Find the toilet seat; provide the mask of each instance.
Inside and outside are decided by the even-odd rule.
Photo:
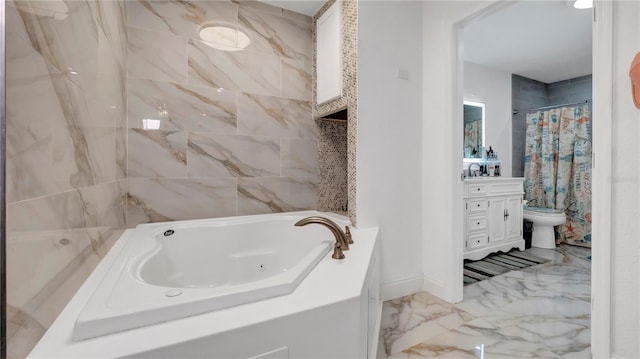
[[[560,214],[565,213],[561,210],[560,210],[549,208],[538,207],[530,206],[525,206],[527,207],[523,207],[524,211],[529,211],[538,213],[542,215],[549,214]]]
[[[544,219],[551,220],[556,219],[562,223],[565,219],[565,215],[563,211],[550,208],[534,207],[523,207],[523,215],[525,219],[535,220],[536,218],[540,219]]]

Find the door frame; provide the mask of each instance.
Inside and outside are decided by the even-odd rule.
[[[593,156],[592,185],[592,236],[597,239],[592,244],[591,297],[591,353],[594,358],[610,357],[610,342],[611,246],[612,140],[612,98],[613,80],[612,76],[613,64],[613,2],[604,0],[595,0],[593,9],[592,48],[593,69],[592,76],[593,116],[598,119],[592,123]],[[462,104],[453,106],[454,121],[452,121],[454,138],[452,152],[458,154],[457,158],[462,159],[462,137],[456,135],[461,133],[463,120],[462,105],[464,98],[463,77],[463,28],[471,22],[499,11],[513,4],[515,0],[495,2],[453,25],[454,42],[453,51],[453,104]],[[455,257],[450,268],[457,279],[450,289],[455,302],[463,299],[463,245],[455,245]],[[454,187],[452,199],[459,219],[464,217],[464,201],[462,193],[462,180]],[[454,240],[458,243],[463,243],[463,233],[455,221],[452,230]],[[461,167],[456,163],[454,178],[458,176]]]

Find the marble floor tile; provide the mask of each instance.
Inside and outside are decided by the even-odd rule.
[[[450,304],[424,292],[385,302],[383,308],[381,331],[381,348],[377,358],[391,358],[396,359],[433,357],[450,358],[590,358],[590,289],[590,249],[561,245],[554,250],[529,249],[530,253],[549,259],[547,263],[512,272],[464,287],[464,299],[461,303]]]

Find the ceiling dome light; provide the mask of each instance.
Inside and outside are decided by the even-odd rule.
[[[576,0],[574,3],[574,8],[579,9],[588,9],[593,7],[593,0]]]
[[[213,48],[225,51],[239,51],[244,49],[250,45],[251,41],[248,35],[243,31],[237,29],[232,25],[215,24],[207,25],[205,24],[201,29],[199,34],[202,43]]]

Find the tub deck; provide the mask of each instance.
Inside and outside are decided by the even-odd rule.
[[[324,257],[291,294],[263,300],[207,313],[80,341],[72,341],[74,324],[82,309],[116,260],[126,241],[119,240],[76,294],[31,353],[29,358],[63,357],[68,358],[105,357],[202,357],[202,353],[207,352],[209,357],[243,357],[248,358],[280,348],[294,357],[299,357],[298,353],[313,353],[326,358],[350,356],[367,357],[367,311],[373,310],[374,316],[377,310],[375,306],[363,307],[368,302],[379,302],[379,289],[371,291],[368,287],[372,266],[379,263],[378,227],[363,229],[353,229],[352,233],[355,243],[346,253],[346,260],[331,260],[331,251]],[[340,348],[339,354],[332,352],[330,348]],[[377,273],[373,281],[380,281]],[[369,294],[378,299],[371,300]],[[130,234],[124,233],[123,240]]]

